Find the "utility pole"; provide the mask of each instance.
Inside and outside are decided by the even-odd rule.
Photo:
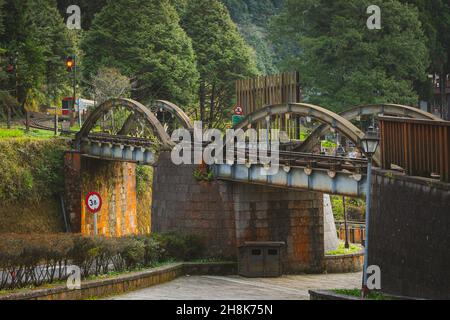
[[[71,113],[70,114],[70,126],[73,126],[74,122],[74,116],[73,112],[75,112],[76,98],[76,56],[75,55],[67,57],[66,62],[67,71],[72,73],[73,79],[73,98],[72,96],[73,102],[73,109]]]

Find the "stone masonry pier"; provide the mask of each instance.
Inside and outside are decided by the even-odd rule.
[[[170,159],[170,153],[161,153],[154,174],[152,214],[152,232],[174,232],[188,234],[197,234],[206,238],[209,254],[213,256],[236,257],[237,247],[247,241],[285,241],[287,245],[284,255],[284,271],[288,273],[298,273],[302,272],[319,273],[324,272],[324,232],[323,197],[321,193],[295,191],[278,188],[230,182],[197,182],[193,174],[197,166],[193,165],[175,166]]]

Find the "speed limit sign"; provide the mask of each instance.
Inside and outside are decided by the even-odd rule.
[[[102,199],[99,193],[95,192],[90,192],[86,197],[85,201],[88,211],[92,213],[97,213],[101,210],[102,204]]]
[[[234,114],[238,116],[243,116],[244,112],[243,109],[240,105],[236,105],[234,108]]]

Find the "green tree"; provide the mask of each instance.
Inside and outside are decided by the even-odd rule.
[[[234,93],[234,80],[256,74],[254,54],[239,33],[236,26],[231,19],[225,6],[216,0],[191,0],[188,4],[182,25],[192,39],[197,58],[197,65],[200,75],[199,97],[200,107],[199,118],[211,126],[220,125],[232,106]]]
[[[121,74],[118,70],[111,68],[101,67],[96,75],[93,76],[92,81],[92,85],[95,89],[95,99],[98,104],[102,103],[110,98],[121,98],[128,97],[131,90],[131,84],[129,78]]]
[[[7,55],[15,60],[16,72],[15,83],[16,95],[23,111],[24,108],[33,109],[42,104],[49,104],[58,100],[63,94],[67,87],[67,76],[64,65],[64,59],[72,50],[72,43],[69,38],[68,31],[58,11],[54,0],[5,0],[4,10],[8,13],[4,19],[5,32],[0,37],[0,42],[7,51]]]
[[[436,102],[445,107],[443,108],[444,118],[450,119],[450,114],[448,108],[447,94],[445,92],[445,85],[444,81],[450,72],[450,2],[447,0],[402,0],[402,2],[413,4],[418,8],[420,14],[419,17],[423,27],[427,40],[427,46],[429,50],[431,63],[427,73],[439,76],[441,92],[439,101]],[[427,78],[425,81],[417,82],[416,87],[422,99],[432,101],[434,94],[432,83]]]
[[[195,58],[190,39],[179,25],[179,18],[175,10],[168,0],[155,1],[137,0],[118,0],[109,2],[95,18],[92,27],[87,33],[82,45],[85,55],[83,68],[85,76],[89,78],[103,66],[117,69],[123,74],[132,79],[133,85],[132,97],[145,104],[154,98],[165,99],[184,105],[191,103],[195,96],[198,74],[195,64]]]
[[[4,118],[6,114],[10,114],[10,104],[13,100],[11,96],[8,91],[8,76],[6,72],[6,66],[8,62],[5,56],[6,50],[4,50],[0,43],[0,119]],[[4,23],[3,25],[4,11],[3,7],[4,5],[4,0],[0,0],[0,38],[4,32]],[[8,126],[11,124],[8,120]]]
[[[282,6],[283,0],[221,0],[227,7],[233,20],[238,26],[239,31],[247,42],[256,52],[257,68],[263,74],[272,74],[278,71],[275,65],[276,58],[273,51],[272,45],[268,36],[269,21],[271,17],[278,13]]]
[[[329,107],[337,111],[352,105],[382,102],[393,102],[417,105],[419,95],[413,89],[413,83],[425,79],[429,60],[424,36],[419,19],[418,10],[413,6],[394,0],[382,0],[377,2],[382,11],[382,30],[370,30],[365,26],[369,16],[365,11],[373,2],[369,0],[337,0],[332,2],[323,0],[287,0],[281,14],[275,18],[272,24],[272,38],[281,57],[280,67],[284,69],[299,68],[305,91],[305,97],[308,101]]]
[[[4,0],[0,0],[0,37],[3,34],[4,30],[3,20],[4,18],[4,10],[3,8],[4,4]]]
[[[93,20],[96,14],[98,14],[107,3],[108,0],[57,0],[57,4],[61,15],[66,18],[68,17],[67,8],[72,5],[79,5],[81,12],[81,28],[84,30],[88,30],[91,26]]]

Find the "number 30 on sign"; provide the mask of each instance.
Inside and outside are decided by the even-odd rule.
[[[85,201],[88,211],[92,213],[97,213],[101,210],[102,204],[102,199],[99,193],[95,192],[90,192],[86,197]]]

